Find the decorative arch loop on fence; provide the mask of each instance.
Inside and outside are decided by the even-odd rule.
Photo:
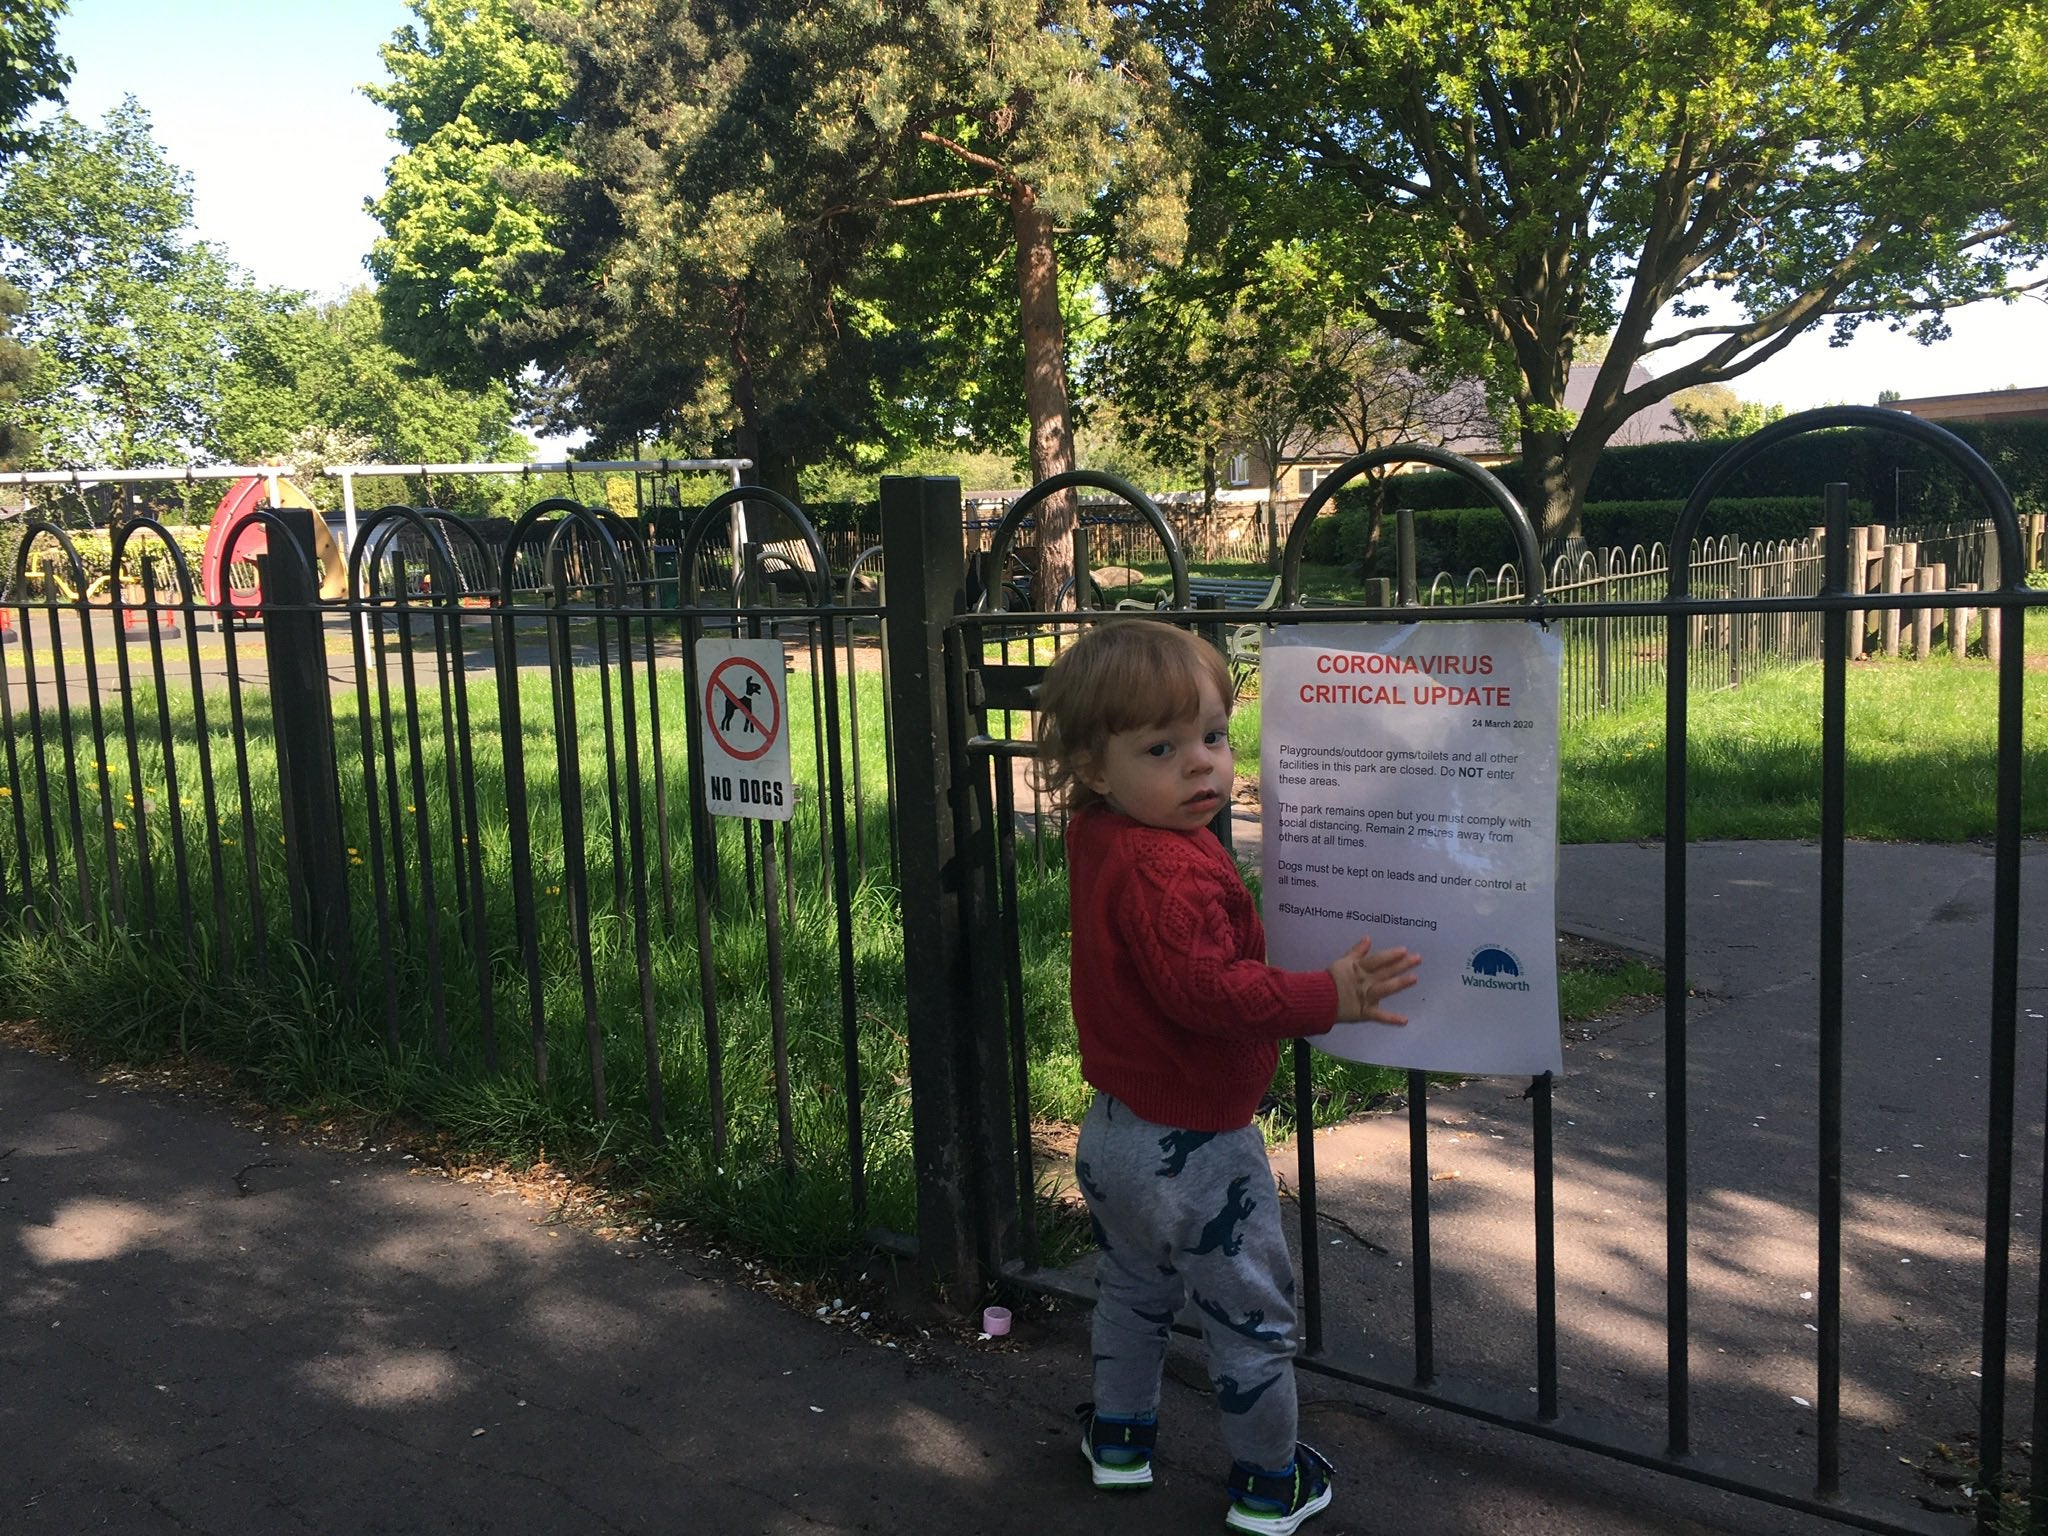
[[[564,596],[567,574],[567,556],[563,546],[573,530],[595,539],[610,575],[612,602],[622,610],[626,605],[626,560],[618,533],[623,533],[626,547],[641,544],[639,536],[606,509],[593,508],[568,497],[549,497],[533,505],[513,525],[500,563],[500,599],[509,608],[517,592],[518,559],[531,531],[557,513],[563,519],[549,531],[543,549],[543,581],[550,593],[550,606],[566,606]],[[595,587],[601,583],[590,581],[577,584]]]
[[[678,553],[678,579],[683,583],[681,595],[685,608],[696,607],[698,598],[697,565],[707,534],[728,508],[750,501],[766,502],[795,525],[811,559],[816,577],[812,587],[819,608],[833,606],[829,574],[829,562],[823,544],[808,516],[793,501],[773,490],[758,486],[738,486],[721,493],[701,509],[688,528]]]
[[[1536,532],[1525,509],[1503,483],[1482,465],[1446,449],[1424,444],[1399,444],[1359,454],[1343,462],[1313,491],[1294,519],[1281,558],[1281,584],[1275,606],[1299,607],[1300,564],[1313,521],[1346,484],[1374,470],[1397,464],[1422,463],[1455,473],[1479,487],[1507,519],[1516,543],[1530,605],[1542,604],[1544,597],[1542,562]]]
[[[1769,451],[1797,437],[1833,428],[1862,427],[1912,438],[1950,461],[1979,493],[1989,510],[2000,548],[2002,584],[2008,591],[2022,587],[2024,574],[2017,516],[2011,494],[1987,461],[1964,440],[1935,423],[1903,412],[1874,407],[1841,405],[1806,411],[1783,419],[1740,441],[1712,464],[1692,492],[1678,518],[1671,540],[1671,595],[1688,596],[1690,546],[1717,490],[1742,468]]]
[[[1089,487],[1107,491],[1139,512],[1159,535],[1170,568],[1173,592],[1171,608],[1186,609],[1190,602],[1185,559],[1177,536],[1153,500],[1129,481],[1105,471],[1078,469],[1057,474],[1037,483],[1008,509],[991,536],[988,557],[993,568],[1000,570],[1016,534],[1028,516],[1053,495],[1070,488]],[[992,583],[976,605],[975,611],[986,612],[996,592]]]
[[[154,517],[140,517],[125,521],[115,530],[111,541],[109,593],[112,606],[118,611],[123,608],[125,584],[119,574],[130,546],[138,537],[145,537],[152,543],[160,546],[176,578],[177,596],[167,605],[179,607],[190,613],[198,599],[198,591],[186,556],[166,527]],[[144,552],[141,559],[143,606],[167,606],[157,600],[154,571],[159,551]]]
[[[24,523],[24,535],[16,549],[14,568],[9,589],[19,597],[26,599],[29,558],[38,539],[47,533],[55,539],[68,562],[73,581],[73,590],[82,598],[88,582],[83,561],[73,541],[63,528],[47,520],[33,519]],[[45,603],[50,600],[45,592]]]
[[[397,593],[382,593],[374,588],[370,579],[382,569],[387,546],[404,532],[416,533],[426,546],[429,560],[429,595],[438,607],[456,603],[461,595],[462,577],[454,556],[440,530],[438,516],[403,504],[387,504],[359,522],[355,546],[348,555],[348,591],[359,600],[408,599],[415,595],[401,587]]]
[[[155,689],[158,740],[170,740],[172,729],[160,613],[173,608],[183,613],[189,674],[198,674],[197,587],[183,551],[160,522],[147,517],[129,520],[115,530],[110,549],[109,592],[116,635],[126,636],[132,613],[140,613],[150,641],[150,670]],[[191,921],[192,891],[189,856],[182,816],[169,817],[173,869],[179,901],[186,914],[182,927],[188,957],[195,956],[196,942]],[[143,783],[129,649],[123,644],[115,650],[131,783]],[[139,796],[134,805],[136,855],[146,922],[156,922],[155,888],[149,839],[147,796]],[[217,837],[205,840],[212,879],[216,940],[224,967],[230,957],[223,857]],[[106,783],[107,756],[102,735],[100,698],[88,645],[87,664],[105,830],[113,830],[111,786]],[[140,560],[142,604],[130,604],[121,572],[131,546],[140,537],[161,548],[144,551]],[[219,813],[211,765],[203,763],[198,776],[206,828],[216,826]],[[165,753],[162,768],[166,798],[175,806],[183,802],[176,754]],[[111,836],[107,837],[109,889],[117,922],[121,920],[122,894]],[[195,737],[208,742],[207,702],[204,689],[193,689],[192,704]],[[165,601],[157,592],[155,561],[166,554],[178,595]],[[88,594],[80,587],[81,605]]]
[[[1689,656],[1693,627],[1708,614],[1768,611],[1772,605],[1802,604],[1823,617],[1820,818],[1819,1088],[1815,1119],[1822,1154],[1818,1177],[1817,1493],[1827,1499],[1839,1492],[1844,1298],[1843,1067],[1846,1018],[1845,862],[1847,777],[1847,677],[1851,606],[1902,608],[1920,599],[1896,594],[1851,593],[1845,487],[1827,487],[1823,582],[1817,598],[1775,597],[1725,603],[1691,599],[1693,542],[1718,489],[1748,463],[1796,438],[1833,428],[1858,427],[1898,434],[1928,447],[1960,471],[1988,507],[2001,558],[1999,594],[2011,600],[2024,590],[2020,532],[2011,494],[1981,455],[1945,428],[1916,417],[1875,407],[1834,406],[1790,416],[1741,441],[1714,462],[1690,495],[1672,532],[1667,621],[1668,666],[1665,785],[1665,964],[1668,977],[1688,974],[1688,809]],[[1979,1529],[1989,1529],[1997,1503],[2005,1445],[2014,1160],[2024,646],[2014,637],[1999,657],[1985,1198],[1978,1439]],[[1667,1252],[1666,1300],[1673,1333],[1667,1364],[1668,1451],[1678,1457],[1691,1452],[1689,1150],[1686,1139],[1687,988],[1665,989]],[[2048,1444],[2036,1434],[2031,1471],[2036,1490],[2048,1485]],[[1700,544],[1699,563],[1731,559],[1726,535]],[[2025,610],[2007,600],[1993,604],[2001,618]]]

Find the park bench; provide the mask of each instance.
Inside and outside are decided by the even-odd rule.
[[[1190,577],[1188,583],[1189,596],[1199,607],[1205,598],[1219,598],[1224,609],[1266,609],[1274,606],[1278,596],[1280,579],[1277,575],[1269,579],[1248,578]]]
[[[1266,579],[1254,578],[1190,577],[1187,584],[1190,601],[1199,608],[1220,606],[1227,611],[1265,611],[1277,605],[1281,581],[1277,575]],[[1256,621],[1232,625],[1222,636],[1224,651],[1233,680],[1242,693],[1257,676],[1262,628]]]

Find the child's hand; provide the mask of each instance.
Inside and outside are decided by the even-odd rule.
[[[1408,1021],[1405,1016],[1386,1013],[1378,1006],[1383,1000],[1417,983],[1415,973],[1421,958],[1402,947],[1374,952],[1370,938],[1366,936],[1329,967],[1338,989],[1338,1022],[1368,1021],[1401,1026]]]

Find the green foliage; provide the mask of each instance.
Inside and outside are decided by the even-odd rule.
[[[413,463],[526,457],[530,449],[512,428],[510,396],[499,383],[466,390],[421,374],[383,342],[379,302],[366,289],[316,308],[295,294],[258,288],[206,244],[189,242],[190,183],[154,143],[145,114],[129,100],[98,131],[60,115],[42,154],[13,166],[0,186],[0,274],[24,294],[22,339],[33,347],[34,369],[19,381],[20,349],[0,349],[0,391],[20,389],[7,425],[37,439],[37,466],[125,466],[203,460],[288,463],[316,493],[323,464],[371,459]]]
[[[690,816],[668,821],[672,864],[649,875],[658,1053],[669,1094],[669,1142],[657,1145],[649,1131],[634,930],[607,792],[615,740],[602,726],[605,686],[593,668],[575,678],[588,871],[589,941],[573,927],[560,761],[548,748],[557,702],[540,675],[522,679],[533,888],[549,1081],[534,1080],[526,1026],[528,995],[513,909],[508,793],[494,680],[486,670],[469,684],[487,944],[481,973],[472,951],[445,751],[448,700],[428,681],[420,696],[421,797],[388,801],[363,785],[364,751],[352,703],[337,708],[350,900],[357,917],[344,986],[317,983],[291,944],[278,767],[265,692],[247,691],[239,741],[224,693],[208,692],[202,733],[191,692],[173,682],[162,703],[137,674],[133,758],[116,711],[99,728],[80,700],[13,715],[18,760],[79,765],[61,784],[27,771],[0,787],[0,835],[12,850],[50,806],[66,839],[65,795],[84,807],[79,843],[28,869],[11,853],[17,895],[35,907],[81,899],[69,875],[76,859],[95,888],[71,922],[0,935],[0,1002],[99,1049],[140,1057],[191,1050],[236,1067],[273,1104],[416,1118],[474,1154],[620,1161],[671,1210],[785,1260],[824,1263],[859,1236],[845,1181],[846,1103],[831,885],[810,861],[821,846],[816,747],[821,711],[801,672],[787,702],[800,805],[784,852],[804,867],[782,930],[798,1163],[793,1176],[778,1167],[765,937],[747,866],[758,843],[724,820],[716,831],[720,884],[711,948],[731,1124],[724,1166],[712,1162],[696,942],[689,901]],[[849,789],[844,808],[866,835],[853,912],[872,1220],[905,1231],[913,1224],[902,1006],[902,911],[889,885],[880,674],[841,674],[841,730],[861,732],[866,789]],[[610,1116],[594,1115],[580,976],[587,962],[595,985]],[[682,785],[689,732],[677,730],[634,766]],[[100,901],[108,868],[119,869],[127,922],[148,935],[125,934]],[[379,940],[375,859],[381,854],[382,897],[404,909],[390,943]],[[679,668],[660,671],[663,718],[685,721]],[[486,993],[495,1018],[501,1067],[487,1069],[481,1040]],[[387,966],[396,991],[398,1048],[384,1049]],[[435,994],[448,1008],[450,1052],[435,1058]],[[199,662],[217,677],[226,637],[205,636]],[[234,789],[238,751],[250,764],[247,803]],[[435,906],[420,877],[429,858],[443,885]],[[235,642],[244,668],[261,648],[247,635]],[[370,836],[373,798],[384,834]]]
[[[474,383],[515,372],[524,354],[504,333],[536,299],[532,280],[519,271],[521,262],[560,260],[547,191],[572,173],[564,156],[567,68],[559,47],[535,34],[529,8],[502,0],[412,0],[418,23],[402,27],[379,52],[392,79],[363,87],[367,97],[394,112],[392,135],[404,147],[388,168],[386,189],[370,206],[385,231],[370,253],[391,338],[412,358],[433,370]],[[538,0],[538,8],[554,10],[574,5]]]
[[[15,337],[15,327],[26,305],[26,298],[18,289],[0,283],[0,468],[15,468],[34,445],[34,437],[21,423],[19,413],[23,390],[32,383],[36,366],[34,355]]]
[[[394,79],[371,94],[398,115],[404,153],[376,210],[387,231],[374,262],[390,287],[393,337],[416,358],[465,348],[502,379],[534,363],[548,380],[536,404],[550,428],[584,428],[601,449],[647,433],[755,459],[758,479],[793,492],[799,466],[839,461],[873,473],[923,438],[1022,450],[1026,396],[1056,384],[1065,364],[1058,333],[1086,315],[1087,261],[1133,260],[1175,243],[1180,185],[1151,117],[1166,98],[1156,61],[1114,11],[1094,0],[1063,0],[1050,11],[1015,0],[969,10],[840,1],[809,7],[517,4],[415,0],[419,18],[385,53]],[[1025,209],[1062,256],[1034,280],[1052,336],[1049,369],[1027,376],[1015,256]],[[1039,393],[1030,415],[1065,427],[1064,391]]]
[[[1701,384],[1676,392],[1669,400],[1673,413],[1696,440],[1723,441],[1743,438],[1788,414],[1782,405],[1740,400],[1733,391],[1723,384]]]
[[[1415,512],[1418,577],[1425,583],[1438,571],[1462,577],[1475,568],[1491,573],[1517,561],[1516,545],[1505,516],[1494,506],[1432,507]],[[1396,557],[1391,517],[1384,520],[1368,555],[1373,513],[1369,491],[1347,488],[1309,531],[1303,557],[1318,564],[1351,566],[1367,577],[1394,578]],[[1711,506],[1701,535],[1764,542],[1804,538],[1824,520],[1824,502],[1817,496],[1762,496],[1717,499]],[[1668,544],[1684,501],[1660,500],[1590,502],[1583,508],[1583,536],[1592,550]],[[1869,522],[1873,513],[1868,503],[1850,502],[1851,523]],[[1470,482],[1457,482],[1466,496],[1471,494]]]
[[[1727,537],[1750,543],[1804,539],[1825,521],[1824,499],[1817,496],[1718,497],[1710,506],[1700,530],[1701,537]],[[1588,545],[1594,549],[1648,547],[1658,542],[1669,544],[1683,501],[1647,500],[1589,502],[1584,509],[1583,532]],[[1867,502],[1851,500],[1847,515],[1851,526],[1873,521],[1873,510]]]
[[[1341,490],[1309,530],[1304,547],[1304,562],[1321,565],[1361,568],[1379,539],[1391,539],[1391,525],[1381,526],[1379,504],[1370,487],[1357,486]]]
[[[1830,481],[1846,483],[1851,500],[1888,523],[1953,521],[1988,516],[1988,509],[1965,475],[1947,459],[1896,433],[1853,428],[1799,436],[1755,460],[1722,485],[1721,496],[1733,498],[1816,498]],[[1607,449],[1594,469],[1587,493],[1588,511],[1596,503],[1673,501],[1681,504],[1733,444],[1723,441],[1658,443]],[[1945,428],[1983,458],[2006,485],[2021,513],[2048,511],[2048,422],[1948,423]],[[1389,504],[1419,509],[1471,506],[1475,493],[1470,481],[1448,473],[1434,471],[1397,476],[1386,482]],[[1509,463],[1493,471],[1527,505],[1524,467]],[[1606,542],[1585,528],[1590,543]],[[1346,488],[1339,502],[1359,493]],[[1717,525],[1713,531],[1742,531]]]
[[[467,389],[423,373],[385,342],[378,295],[359,288],[340,301],[265,314],[241,337],[222,389],[220,440],[227,458],[242,463],[286,462],[310,493],[322,489],[317,471],[335,462],[427,463],[519,461],[532,456],[529,442],[513,429],[510,393],[495,380]]]
[[[69,532],[89,589],[112,573],[112,532],[105,530],[78,530]],[[168,525],[165,530],[184,557],[196,586],[208,530],[198,526]],[[123,579],[130,583],[142,582],[141,561],[161,559],[162,541],[151,535],[139,535],[131,539],[124,562]],[[46,535],[30,551],[30,570],[43,569],[59,574],[68,585],[74,578],[60,547]],[[177,581],[166,565],[152,572],[150,580],[158,602],[178,601]]]
[[[72,61],[57,51],[55,34],[58,21],[68,10],[67,0],[0,0],[0,161],[38,150],[44,142],[40,128],[26,125],[38,104],[59,102],[71,77]]]
[[[1848,685],[1846,827],[1851,838],[1953,841],[1990,836],[1996,825],[1997,669],[1986,661],[1876,661],[1853,669]],[[1692,701],[1689,725],[1689,835],[1695,839],[1811,838],[1819,828],[1821,669],[1811,666],[1773,672]],[[1662,699],[1653,698],[1636,707],[1565,728],[1561,744],[1560,837],[1567,842],[1638,840],[1664,836],[1665,736]],[[2022,832],[2031,836],[2048,830],[2048,706],[2030,701],[2024,712]],[[2048,616],[2036,611],[2027,622],[2028,654],[2037,657],[2048,643]]]

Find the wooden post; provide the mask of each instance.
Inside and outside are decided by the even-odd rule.
[[[1800,621],[1791,614],[1780,614],[1775,619],[1777,658],[1781,663],[1788,659],[1793,645],[1794,628]],[[1779,558],[1776,596],[1789,597],[1793,594],[1795,582],[1795,556],[1793,547],[1788,544]]]
[[[949,634],[954,616],[966,608],[962,569],[951,554],[964,542],[960,481],[949,478],[884,476],[880,491],[883,540],[890,577],[884,624],[891,659],[890,696],[896,735],[893,781],[902,807],[900,887],[904,913],[905,1016],[908,1070],[913,1101],[912,1158],[915,1169],[919,1267],[930,1286],[950,1285],[950,1299],[963,1307],[979,1296],[1016,1244],[1017,1190],[1000,983],[991,946],[984,808],[972,782],[977,770],[964,749],[968,731],[986,728],[966,694],[966,650],[978,648],[978,631]]]
[[[1739,623],[1733,616],[1723,615],[1720,621],[1720,633],[1727,652],[1727,680],[1730,687],[1739,686],[1742,680],[1742,652],[1747,629],[1754,623],[1754,616],[1745,616]],[[1754,598],[1757,573],[1743,562],[1742,552],[1739,547],[1733,587],[1735,595],[1745,598]]]
[[[312,510],[287,508],[272,513],[288,538],[274,534],[262,570],[262,619],[283,823],[286,872],[296,938],[327,967],[330,978],[341,979],[347,965],[351,926],[331,685],[327,673],[323,617],[320,611]]]
[[[1867,525],[1850,529],[1847,587],[1850,593],[1859,595],[1867,590],[1866,566],[1869,534],[1871,530]],[[1847,654],[1850,660],[1858,659],[1863,655],[1865,647],[1865,611],[1853,610],[1849,613]]]
[[[1915,659],[1929,659],[1932,647],[1933,611],[1927,608],[1919,608],[1912,614],[1913,652]],[[1935,568],[1930,566],[1918,566],[1914,573],[1910,590],[1924,594],[1936,591]]]
[[[1887,595],[1895,595],[1899,592],[1902,575],[1903,551],[1900,546],[1888,544],[1884,548],[1882,560],[1881,592]],[[1896,609],[1887,609],[1882,612],[1880,622],[1883,655],[1896,658],[1900,651],[1900,615]]]
[[[1951,655],[1957,661],[1963,660],[1967,655],[1970,633],[1975,617],[1976,609],[1965,606],[1959,606],[1950,610],[1949,641]],[[1976,590],[1974,583],[1960,583],[1955,589],[1959,594]]]
[[[1981,587],[1986,592],[1998,591],[2003,585],[2005,578],[1995,529],[1987,524],[1981,536],[1983,547]],[[2004,623],[2007,614],[2019,612],[2011,609],[1986,609],[1984,623],[1986,657],[1995,664],[2001,660]]]
[[[1612,619],[1604,616],[1596,621],[1595,632],[1596,654],[1596,684],[1598,706],[1604,709],[1610,705],[1612,695]]]

